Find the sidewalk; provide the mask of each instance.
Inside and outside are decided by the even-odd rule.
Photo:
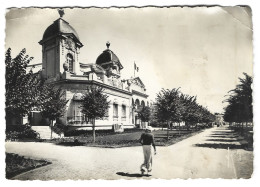
[[[112,149],[108,148],[100,148],[79,146],[77,147],[67,147],[59,146],[49,143],[39,143],[29,142],[25,143],[19,142],[6,142],[6,152],[15,153],[33,158],[46,159],[52,162],[53,164],[16,176],[14,179],[27,180],[64,180],[71,179],[76,180],[80,179],[84,180],[89,179],[136,179],[136,177],[141,177],[139,169],[143,160],[142,147],[128,147]],[[224,178],[229,179],[238,177],[236,171],[240,166],[235,164],[231,153],[236,150],[218,149],[196,146],[196,144],[202,144],[210,136],[218,130],[217,128],[210,128],[198,134],[173,145],[168,147],[157,147],[157,154],[153,159],[153,166],[152,177],[142,177],[146,179],[155,178],[169,179],[180,178],[184,179],[191,178]],[[241,154],[244,155],[245,151],[240,149]]]

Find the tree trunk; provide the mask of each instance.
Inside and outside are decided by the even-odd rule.
[[[94,118],[92,122],[93,128],[93,143],[95,143],[95,120]]]
[[[244,132],[244,122],[242,122],[241,133],[243,136]]]
[[[245,133],[245,134],[248,138],[249,131],[248,126],[248,122],[246,122]]]
[[[167,140],[169,140],[169,122],[167,120]]]
[[[51,140],[52,138],[52,130],[53,124],[53,120],[51,120]]]
[[[180,134],[180,121],[179,123],[179,136]]]

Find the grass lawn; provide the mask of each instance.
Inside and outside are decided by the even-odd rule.
[[[6,178],[9,179],[19,174],[36,168],[50,164],[52,163],[45,160],[36,160],[23,157],[16,154],[10,153],[6,153]]]
[[[96,141],[97,142],[93,143],[93,138],[91,133],[88,133],[84,135],[75,136],[71,137],[67,137],[61,140],[62,139],[53,140],[49,141],[59,145],[70,146],[84,146],[107,147],[115,147],[113,148],[119,147],[140,146],[139,140],[144,130],[139,129],[137,130],[127,131],[123,133],[101,133],[99,134],[97,130],[96,137]],[[181,130],[180,132],[177,130],[173,130],[169,131],[169,140],[167,140],[167,131],[165,130],[155,130],[157,131],[153,131],[153,132],[155,139],[156,146],[166,146],[171,145],[191,136],[192,136],[202,131],[196,131],[194,132],[185,130]]]

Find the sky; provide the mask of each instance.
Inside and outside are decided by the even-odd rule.
[[[79,61],[85,63],[95,63],[96,59],[106,48],[106,41],[110,42],[110,48],[118,57],[124,68],[121,73],[123,78],[134,76],[134,61],[140,69],[135,75],[141,78],[147,89],[150,99],[155,100],[156,94],[163,88],[167,89],[178,88],[184,93],[197,97],[198,103],[206,107],[212,112],[223,112],[225,95],[239,83],[238,77],[243,77],[243,71],[252,76],[253,66],[253,50],[252,37],[253,31],[252,27],[251,12],[249,8],[241,7],[213,7],[209,8],[203,7],[192,8],[188,7],[154,8],[149,7],[145,8],[117,8],[103,9],[93,8],[83,9],[79,8],[69,9],[64,9],[65,13],[63,17],[77,32],[83,45],[80,52]],[[13,9],[6,12],[6,49],[11,46],[13,56],[17,55],[25,47],[28,55],[35,57],[32,63],[41,63],[41,47],[38,43],[42,38],[45,29],[59,17],[57,9],[46,9],[29,8],[25,9]]]

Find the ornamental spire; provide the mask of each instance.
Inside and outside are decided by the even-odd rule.
[[[109,41],[106,43],[107,48],[108,50],[110,45]]]
[[[65,14],[63,9],[61,8],[57,10],[59,11],[58,12],[60,16],[60,18],[62,18],[64,14]]]

